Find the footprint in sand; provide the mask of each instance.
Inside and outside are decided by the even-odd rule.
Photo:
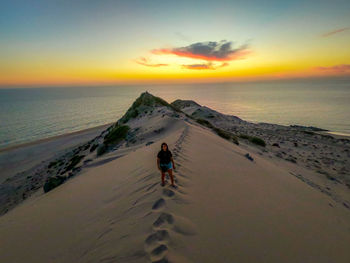
[[[180,234],[185,235],[195,235],[197,231],[195,226],[192,222],[187,219],[183,217],[176,217],[176,225],[173,224],[175,220],[173,215],[166,213],[161,213],[157,220],[153,223],[154,228],[155,227],[160,227],[166,224],[171,225],[170,228],[174,231]]]
[[[160,256],[164,256],[164,254],[168,249],[168,247],[166,245],[162,244],[160,245],[151,251],[151,256],[155,256],[159,257]]]
[[[163,189],[163,195],[170,198],[171,196],[172,198],[175,194],[175,192],[169,189]]]
[[[152,207],[152,210],[158,210],[164,207],[165,205],[166,204],[164,199],[162,198],[160,198],[160,199],[156,201]]]
[[[159,230],[154,233],[150,235],[146,238],[145,243],[148,245],[152,245],[158,242],[161,242],[168,241],[170,238],[169,234],[167,230]]]
[[[170,238],[169,234],[167,230],[159,230],[154,233],[148,236],[145,241],[145,249],[147,253],[149,253],[152,262],[168,262],[167,258],[165,257],[168,251],[168,248],[167,243],[169,242]]]
[[[165,223],[172,224],[174,223],[174,218],[171,214],[165,213],[161,213],[157,220],[153,223],[153,226],[158,227],[159,227],[165,224]]]

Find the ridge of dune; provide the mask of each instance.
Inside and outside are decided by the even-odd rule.
[[[349,138],[339,137],[324,133],[325,130],[316,127],[293,125],[287,126],[268,123],[254,123],[243,120],[235,116],[221,113],[192,101],[179,99],[171,103],[185,113],[198,120],[202,123],[206,123],[231,133],[238,137],[241,145],[260,155],[264,155],[277,164],[290,167],[292,175],[320,191],[332,197],[332,199],[350,209],[350,142]],[[256,147],[251,143],[254,138],[266,145],[262,148]]]
[[[218,136],[212,130],[202,126],[184,114],[161,104],[153,112],[142,113],[126,122],[135,133],[135,142],[123,141],[112,150],[84,165],[78,176],[73,177],[58,187],[45,194],[39,193],[29,198],[12,210],[0,217],[0,262],[205,262],[349,262],[350,258],[350,212],[345,206],[291,174],[291,166],[259,153],[248,145],[237,145]],[[175,175],[176,189],[160,186],[160,175],[156,165],[156,155],[163,141],[167,142],[173,154],[176,166]],[[252,160],[246,157],[247,152]]]
[[[120,148],[124,148],[129,149],[142,146],[147,138],[147,143],[152,143],[153,138],[157,138],[163,132],[172,127],[173,123],[172,119],[184,118],[185,114],[159,97],[154,96],[146,91],[141,94],[121,118],[113,124],[96,129],[87,134],[81,133],[77,134],[73,137],[68,135],[45,143],[40,143],[21,148],[8,154],[6,152],[2,157],[1,163],[7,174],[15,173],[10,176],[8,175],[4,182],[0,182],[0,216],[6,213],[28,198],[32,195],[37,193],[43,187],[49,190],[54,186],[63,182],[79,174],[81,170],[87,167],[101,155],[105,155]],[[159,121],[166,116],[171,118],[164,122]],[[105,138],[112,135],[108,143]],[[9,156],[14,162],[6,161]],[[114,138],[116,134],[124,138]],[[123,131],[118,133],[119,126]],[[32,153],[38,158],[36,161]],[[5,166],[10,166],[7,170]],[[16,169],[11,168],[16,165]],[[49,188],[44,186],[49,184]]]

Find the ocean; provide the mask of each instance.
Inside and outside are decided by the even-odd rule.
[[[177,99],[189,99],[223,113],[234,115],[248,121],[274,123],[286,125],[298,125],[313,126],[326,129],[336,133],[345,134],[350,134],[350,83],[345,81],[285,81],[283,82],[243,83],[193,84],[128,86],[88,87],[61,87],[39,88],[8,88],[0,89],[0,149],[15,145],[85,129],[117,121],[125,112],[132,103],[144,90],[171,102]]]

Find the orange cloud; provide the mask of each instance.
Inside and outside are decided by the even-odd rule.
[[[336,65],[328,67],[317,67],[314,69],[321,71],[325,71],[337,73],[344,73],[349,72],[350,74],[350,64],[339,64],[341,65]]]
[[[149,60],[144,57],[141,57],[135,60],[134,61],[139,64],[142,65],[150,67],[157,67],[168,66],[168,64],[153,64],[149,62]]]
[[[346,31],[350,29],[350,27],[347,27],[338,29],[322,34],[322,37],[328,37],[338,33]]]
[[[211,62],[208,63],[201,64],[197,64],[183,65],[181,66],[184,68],[198,70],[208,69],[213,70],[217,69],[218,68],[224,67],[230,64],[226,62],[216,66]]]
[[[243,45],[237,48],[232,48],[232,42],[228,42],[225,40],[218,42],[198,42],[185,47],[156,49],[152,50],[151,52],[158,55],[171,54],[178,56],[196,59],[200,59],[208,61],[229,61],[239,59],[243,59],[246,55],[250,53],[247,45]]]

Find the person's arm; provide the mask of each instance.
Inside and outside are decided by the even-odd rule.
[[[157,166],[159,170],[161,170],[160,165],[160,158],[157,157]]]
[[[173,169],[177,169],[175,168],[175,164],[173,158],[173,157],[171,157],[171,161],[173,166]]]

